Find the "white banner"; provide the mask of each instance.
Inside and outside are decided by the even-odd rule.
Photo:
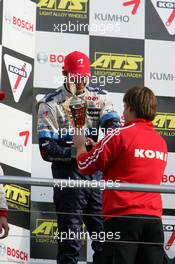
[[[31,172],[31,158],[32,152],[31,154],[32,136],[32,116],[23,112],[10,107],[0,103],[0,119],[2,123],[1,127],[0,140],[0,162],[19,169],[24,171]]]
[[[36,4],[30,1],[26,0],[17,0],[13,1],[9,0],[7,0],[3,2],[3,36],[2,40],[3,46],[4,46],[11,49],[28,56],[34,58],[35,40],[35,32],[36,24],[35,26],[36,14]]]
[[[46,32],[37,32],[36,45],[35,65],[34,78],[34,87],[53,88],[57,88],[62,84],[64,79],[62,75],[62,68],[64,60],[65,55],[76,50],[84,53],[89,57],[89,36],[85,35],[69,34],[56,33]],[[48,46],[48,41],[53,44]]]

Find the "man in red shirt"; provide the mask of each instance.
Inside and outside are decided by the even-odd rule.
[[[154,184],[160,184],[167,160],[167,147],[165,142],[161,136],[155,131],[151,122],[156,115],[157,103],[156,97],[150,89],[145,87],[133,87],[128,90],[124,96],[124,113],[125,123],[124,127],[115,129],[106,135],[99,143],[95,144],[90,152],[86,151],[85,144],[86,140],[83,135],[74,135],[74,143],[77,149],[77,161],[80,172],[84,175],[90,174],[98,170],[102,170],[105,181],[118,181],[127,183]],[[134,192],[104,190],[103,195],[103,211],[105,222],[105,226],[106,242],[104,246],[104,264],[162,264],[164,255],[163,246],[164,239],[161,218],[162,212],[162,206],[161,195],[158,193]],[[117,232],[120,232],[120,240],[117,241],[116,237]],[[108,237],[108,233],[113,234],[113,239]]]

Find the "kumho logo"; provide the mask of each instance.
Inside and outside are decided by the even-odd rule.
[[[157,130],[171,130],[169,131],[175,130],[175,113],[162,113],[158,112],[153,122],[154,125]]]
[[[97,70],[108,70],[126,72],[142,72],[143,68],[143,56],[139,55],[126,54],[108,53],[99,52],[95,52],[95,59],[91,66]]]
[[[88,1],[89,0],[39,0],[37,6],[38,8],[47,10],[56,11],[74,12],[85,13],[87,13]]]

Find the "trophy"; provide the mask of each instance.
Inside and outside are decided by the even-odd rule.
[[[75,95],[76,91],[76,86],[72,85],[70,87],[71,92],[73,96],[67,100],[66,101],[64,106],[67,114],[70,120],[72,125],[76,128],[80,128],[81,130],[85,124],[86,115],[87,103],[85,100]]]
[[[86,101],[74,95],[71,100],[70,102],[69,109],[70,107],[71,117],[73,122],[73,126],[77,128],[81,128],[85,125],[86,113],[86,109],[87,105]]]

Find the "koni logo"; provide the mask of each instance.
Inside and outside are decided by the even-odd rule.
[[[16,103],[20,100],[20,98],[28,80],[32,70],[32,65],[29,63],[16,58],[7,54],[5,54],[4,57],[5,64],[9,79],[12,91],[13,96]]]
[[[165,245],[165,249],[168,250],[169,250],[174,246],[175,238],[175,225],[171,224],[163,224],[163,228],[164,232],[166,232],[170,233],[170,235],[168,239],[168,241],[166,241]]]
[[[70,12],[83,13],[87,13],[88,7],[88,0],[38,0],[37,7],[42,10],[53,11],[59,11]]]
[[[165,27],[170,35],[175,35],[175,2],[174,0],[164,1],[151,0],[152,3],[157,12],[163,23]]]

